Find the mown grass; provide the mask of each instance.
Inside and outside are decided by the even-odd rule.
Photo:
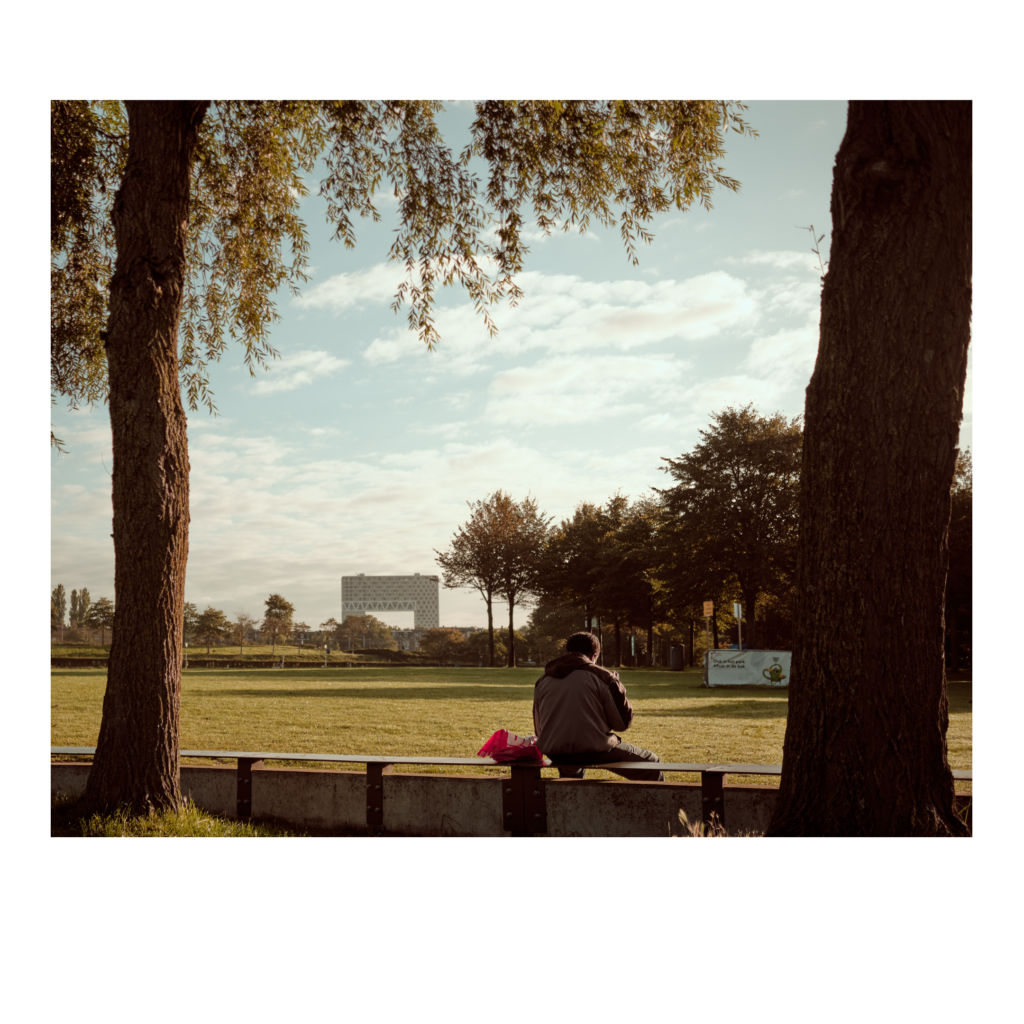
[[[181,749],[277,751],[281,752],[472,757],[492,732],[502,727],[521,734],[532,734],[532,697],[538,669],[453,669],[406,667],[334,669],[190,669],[183,672]],[[657,752],[664,761],[686,762],[781,763],[789,691],[754,687],[703,689],[699,669],[678,673],[656,670],[623,670],[622,676],[635,709],[634,723],[624,739]],[[94,746],[98,734],[106,670],[100,669],[51,669],[51,743],[55,746]],[[950,725],[947,740],[952,768],[972,768],[971,683],[949,683]],[[731,783],[778,785],[777,777],[729,776]],[[443,766],[417,766],[411,770],[427,773],[461,771]],[[503,774],[503,768],[461,768],[464,773]],[[669,774],[673,781],[699,781],[698,774]],[[592,771],[588,777],[615,778],[610,772]],[[970,782],[957,785],[958,791],[970,792]],[[306,762],[291,762],[296,767],[316,767]]]
[[[301,661],[320,663],[324,662],[324,650],[313,645],[295,645],[278,643],[275,648],[271,645],[246,645],[240,649],[238,645],[220,646],[211,645],[209,654],[204,644],[193,644],[188,651],[190,659],[262,661],[272,660]],[[356,648],[353,652],[332,647],[331,653],[327,655],[328,664],[341,665],[347,662],[357,663],[361,661],[377,662],[383,660],[406,664],[416,664],[425,660],[425,656],[414,652]],[[110,643],[105,646],[93,644],[51,644],[51,657],[105,658],[109,656]]]

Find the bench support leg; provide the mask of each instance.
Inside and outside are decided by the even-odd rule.
[[[510,778],[502,780],[502,810],[503,828],[515,837],[547,832],[545,789],[540,766],[520,766],[512,765]]]
[[[236,810],[236,815],[239,820],[250,820],[252,808],[252,770],[262,768],[264,763],[262,759],[238,757],[237,763]]]
[[[702,801],[702,823],[710,828],[714,820],[724,828],[725,825],[724,790],[725,772],[705,771],[701,773]]]
[[[378,831],[383,829],[383,775],[393,773],[393,765],[378,763],[367,763],[366,784],[366,821],[368,829]]]

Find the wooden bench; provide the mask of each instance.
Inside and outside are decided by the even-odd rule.
[[[263,768],[266,760],[366,764],[366,824],[371,830],[383,829],[383,775],[391,773],[393,767],[422,765],[496,767],[510,769],[510,774],[502,785],[502,814],[505,830],[517,836],[547,832],[545,781],[541,774],[541,768],[559,768],[558,762],[545,759],[544,765],[500,763],[490,758],[424,757],[201,750],[181,750],[180,757],[231,759],[236,761],[237,788],[236,813],[240,819],[250,819],[252,802],[252,770]],[[709,824],[714,814],[720,824],[725,824],[724,784],[728,774],[781,776],[782,765],[659,762],[653,763],[632,761],[566,766],[574,768],[659,770],[663,772],[699,773],[701,778],[702,822]],[[51,755],[95,756],[96,747],[51,747]],[[952,771],[955,780],[972,780],[972,771]]]

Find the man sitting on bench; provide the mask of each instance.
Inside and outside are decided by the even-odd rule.
[[[577,632],[566,641],[566,654],[547,663],[544,675],[536,682],[533,706],[534,725],[539,749],[559,766],[559,777],[583,779],[585,772],[583,768],[560,767],[564,765],[591,765],[625,761],[660,762],[657,754],[622,741],[613,730],[626,731],[632,722],[633,709],[618,674],[598,666],[596,661],[601,648],[598,638],[589,632]],[[610,769],[626,779],[641,781],[664,781],[664,775],[659,769]]]

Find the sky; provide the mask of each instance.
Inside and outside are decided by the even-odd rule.
[[[467,505],[501,488],[519,499],[529,494],[558,522],[581,501],[603,502],[617,491],[635,498],[667,482],[659,461],[692,448],[716,411],[753,402],[759,412],[800,416],[817,348],[821,275],[809,225],[828,261],[832,165],[845,129],[845,101],[751,101],[745,116],[760,137],[730,135],[723,169],[743,184],[738,193],[716,189],[711,212],[698,207],[654,218],[652,245],[639,247],[639,266],[633,267],[616,232],[595,227],[587,235],[526,233],[530,251],[518,281],[526,294],[517,308],[491,307],[500,333],[492,339],[460,288],[438,295],[439,347],[430,353],[389,307],[403,270],[387,261],[396,204],[387,192],[380,196],[381,224],[356,219],[357,247],[352,251],[331,240],[314,173],[302,209],[310,242],[311,277],[298,298],[279,292],[277,322],[269,338],[281,357],[251,379],[235,344],[209,372],[219,415],[190,413],[191,521],[186,601],[260,615],[268,594],[280,593],[295,605],[296,617],[314,626],[339,613],[341,575],[437,573],[435,558],[468,515]],[[53,431],[67,443],[68,455],[51,453],[51,583],[114,598],[110,484],[111,446],[107,408],[53,409]],[[440,618],[443,625],[484,626],[485,606],[474,590],[441,590]],[[468,140],[472,103],[450,103],[438,123],[456,151]],[[972,446],[970,362],[960,448]],[[412,626],[410,612],[386,615],[392,626]]]

